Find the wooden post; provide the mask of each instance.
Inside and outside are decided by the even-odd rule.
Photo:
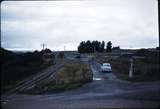
[[[130,63],[129,75],[129,78],[132,78],[133,76],[133,58],[131,58],[130,61],[131,65]]]

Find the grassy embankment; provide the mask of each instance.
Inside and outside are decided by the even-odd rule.
[[[133,65],[133,78],[129,78],[129,74],[130,62],[130,58],[124,57],[120,57],[114,58],[111,56],[107,57],[103,58],[105,57],[98,58],[98,60],[100,63],[107,62],[111,63],[113,73],[119,78],[122,79],[132,81],[151,81],[160,80],[160,74],[159,59],[159,55],[157,51],[157,53],[153,53],[147,50],[138,50],[135,55],[144,57],[142,58],[134,58]]]
[[[160,72],[159,61],[159,57],[155,57],[157,56],[153,57],[146,57],[143,59],[135,59],[133,64],[134,66],[133,65],[134,70],[133,68],[134,75],[133,79],[130,80],[135,81],[151,81],[160,80]]]
[[[25,93],[31,94],[35,94],[52,93],[56,93],[60,92],[77,88],[88,82],[92,81],[92,73],[89,66],[86,64],[71,62],[70,63],[66,63],[63,68],[58,71],[54,77],[51,77],[36,84],[35,87],[29,90],[25,91]]]
[[[11,51],[6,50],[2,48],[0,49],[1,55],[1,74],[1,92],[4,93],[12,88],[16,85],[21,81],[27,77],[29,77],[48,67],[53,64],[51,63],[44,63],[44,62],[40,53],[41,52],[32,52],[22,53],[18,54]]]

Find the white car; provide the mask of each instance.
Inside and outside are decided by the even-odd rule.
[[[110,63],[103,63],[101,67],[101,71],[104,72],[111,72],[112,70],[111,71],[111,67]]]

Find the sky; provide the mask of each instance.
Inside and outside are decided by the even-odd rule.
[[[46,47],[56,51],[59,50],[77,50],[78,45],[82,41],[92,40],[104,41],[106,42],[111,41],[113,46],[119,46],[122,48],[128,48],[132,49],[137,48],[148,48],[157,47],[159,42],[158,41],[158,5],[157,0],[94,0],[68,1],[63,1],[5,1],[1,2],[1,47],[11,50],[42,50],[42,43],[46,44],[45,48]]]

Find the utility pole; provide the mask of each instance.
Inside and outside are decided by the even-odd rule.
[[[64,47],[64,52],[65,50],[65,45]]]
[[[43,43],[40,45],[42,46],[42,50],[44,50],[47,45]]]

